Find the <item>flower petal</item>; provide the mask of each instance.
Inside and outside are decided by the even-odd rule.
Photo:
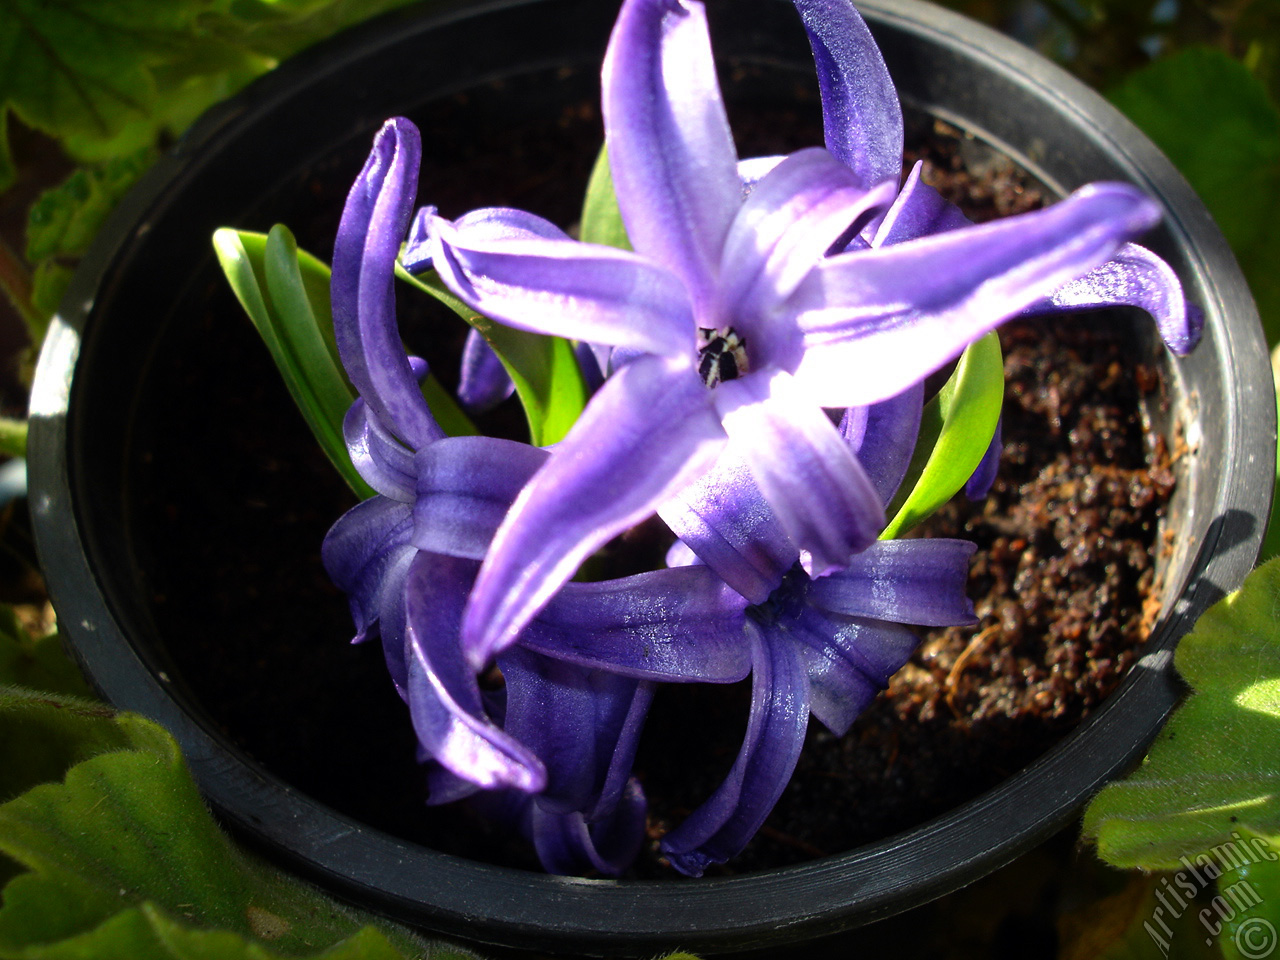
[[[630,677],[672,681],[734,682],[745,677],[750,667],[743,632],[743,612],[747,603],[704,566],[652,571],[617,580],[567,583],[520,636],[520,646],[559,660],[604,669]]]
[[[391,572],[400,562],[400,555],[406,550],[412,553],[409,538],[412,526],[410,505],[379,496],[364,501],[345,513],[327,533],[321,546],[322,561],[329,577],[348,597],[357,631],[354,643],[368,639],[369,631],[379,618],[383,592]]]
[[[720,269],[724,315],[746,339],[752,358],[768,364],[768,352],[761,353],[756,339],[764,333],[759,328],[775,306],[792,293],[812,267],[845,235],[865,221],[876,209],[887,207],[894,197],[893,183],[884,183],[869,191],[861,187],[853,173],[823,149],[801,150],[787,157],[755,186],[732,223],[726,239]]]
[[[901,169],[904,131],[898,95],[879,49],[866,24],[850,0],[794,0],[807,32],[816,63],[823,110],[825,143],[830,152],[853,171],[865,190],[885,180],[898,181]]]
[[[886,506],[893,498],[907,472],[919,434],[924,404],[924,384],[921,380],[898,395],[871,405],[848,408],[842,418],[839,431],[853,451]]]
[[[778,370],[760,372],[720,384],[713,393],[730,441],[730,451],[744,459],[781,525],[799,549],[811,552],[816,573],[844,565],[852,555],[874,540],[886,521],[878,493],[844,440],[820,408],[808,399],[788,374]]]
[[[553,874],[568,875],[596,872],[608,877],[618,876],[634,861],[644,842],[647,804],[642,790],[636,780],[629,780],[618,804],[610,813],[595,821],[590,821],[581,813],[556,814],[548,812],[534,798],[530,831],[534,845],[544,869]]]
[[[1003,451],[1002,418],[997,420],[994,434],[986,452],[965,485],[965,494],[968,499],[975,501],[982,500],[988,495],[997,475]]]
[[[934,188],[922,181],[923,161],[917,161],[897,197],[880,224],[871,242],[872,247],[887,246],[968,226],[972,224],[956,206],[948,201]]]
[[[493,536],[522,488],[550,456],[547,450],[505,439],[476,436],[444,438],[427,446],[414,458],[417,481],[413,512],[414,519],[413,542],[420,549],[451,556],[482,560],[488,552]]]
[[[608,154],[619,207],[633,247],[678,275],[687,287],[697,315],[707,315],[716,303],[717,271],[725,236],[742,198],[736,153],[719,89],[703,5],[685,0],[626,0],[617,18],[603,66],[603,110]]]
[[[409,706],[415,730],[422,748],[435,760],[460,777],[485,788],[511,787],[533,793],[546,786],[546,770],[536,755],[486,718],[475,676],[458,643],[458,628],[464,603],[477,566],[476,562],[420,552],[411,566],[405,588],[406,595]]]
[[[472,413],[482,413],[496,406],[511,396],[515,390],[515,384],[492,348],[475,328],[468,331],[460,364],[460,377],[457,396],[464,409]]]
[[[417,448],[444,435],[425,402],[399,336],[395,317],[394,266],[412,214],[421,150],[418,128],[403,118],[388,120],[377,134],[369,158],[349,194],[335,240],[331,285],[335,335],[343,365],[360,396],[368,403],[380,421],[410,447]]]
[[[569,235],[555,224],[537,215],[513,208],[491,207],[482,208],[466,213],[455,222],[456,228],[465,229],[471,239],[487,241],[525,239],[569,240]],[[401,264],[407,272],[417,274],[431,268],[434,254],[433,227],[438,218],[437,207],[427,206],[418,210],[409,229],[409,235],[401,254]]]
[[[966,594],[969,560],[976,548],[971,541],[935,537],[931,539],[879,540],[853,558],[845,569],[824,577],[814,578],[807,588],[807,599],[812,606],[838,614],[928,626],[964,625],[976,622],[972,603]]]
[[[905,625],[885,621],[824,615],[816,609],[808,608],[790,626],[790,635],[800,641],[811,695],[811,711],[833,734],[844,735],[857,717],[887,685],[889,678],[906,664],[920,641]]]
[[[1203,328],[1203,313],[1186,302],[1181,284],[1170,266],[1153,252],[1129,242],[1110,260],[1081,277],[1065,284],[1044,300],[1031,305],[1025,312],[1038,313],[1068,309],[1081,309],[1122,305],[1137,307],[1146,311],[1156,320],[1162,339],[1175,354],[1187,355],[1199,341]]]
[[[353,465],[362,478],[379,494],[404,503],[412,502],[414,496],[415,478],[412,453],[384,427],[379,417],[371,411],[363,399],[357,398],[344,418],[343,426],[344,442]]]
[[[547,783],[538,800],[543,809],[561,813],[594,811],[614,763],[615,752],[621,750],[627,776],[652,694],[652,684],[604,671],[586,668],[532,653],[521,644],[506,651],[499,659],[507,691],[506,732],[530,748],[546,766]],[[642,709],[632,710],[638,702]]]
[[[787,535],[742,458],[726,452],[720,456],[713,469],[682,489],[658,507],[658,514],[688,549],[736,591],[752,603],[763,603],[798,559],[798,549]]]
[[[804,352],[792,369],[823,406],[849,406],[873,402],[895,394],[955,356],[969,343],[1065,283],[1107,260],[1126,239],[1152,226],[1160,216],[1157,206],[1133,187],[1123,184],[1092,184],[1047,209],[885,247],[828,257],[811,272],[788,304],[803,334]]]
[[[470,661],[477,667],[510,643],[591,552],[652,512],[665,497],[708,467],[725,440],[707,391],[687,360],[677,361],[642,355],[615,373],[597,393],[567,437],[555,447],[551,458],[526,486],[496,535],[469,604],[462,639]]]
[[[709,864],[725,862],[743,849],[770,813],[793,773],[803,743],[810,710],[808,684],[800,647],[785,637],[753,635],[752,701],[745,738],[730,772],[715,793],[662,839],[661,848],[677,871],[699,877]]]
[[[451,291],[479,313],[518,329],[675,356],[690,354],[694,343],[694,323],[686,291],[674,273],[630,251],[569,240],[533,239],[490,240],[438,218],[432,226],[436,242],[434,266]]]

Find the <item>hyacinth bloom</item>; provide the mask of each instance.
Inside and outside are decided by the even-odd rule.
[[[431,262],[455,294],[479,312],[513,326],[612,346],[614,369],[573,430],[519,496],[482,567],[462,628],[466,654],[476,668],[507,645],[585,557],[707,469],[726,447],[744,461],[786,533],[812,560],[814,573],[837,568],[874,538],[884,519],[864,472],[821,409],[868,404],[897,394],[958,353],[972,340],[1100,265],[1158,219],[1155,205],[1126,184],[1092,184],[1044,211],[871,248],[859,243],[832,257],[822,254],[885,215],[897,194],[896,173],[880,149],[851,166],[821,148],[802,151],[773,164],[745,198],[713,66],[702,7],[691,0],[626,0],[612,36],[603,76],[606,135],[615,187],[634,253],[579,243],[526,213],[496,210],[454,223],[432,217],[427,230]],[[884,88],[824,90],[829,114],[862,124],[881,111]],[[827,3],[802,5],[813,37],[851,7]],[[818,63],[841,61],[845,52],[828,39]]]
[[[343,516],[324,543],[325,566],[350,597],[359,640],[380,634],[390,674],[410,709],[435,803],[469,798],[520,824],[549,870],[620,872],[641,841],[645,800],[629,769],[655,683],[752,679],[752,707],[741,752],[723,786],[663,841],[673,865],[692,875],[737,853],[769,814],[796,763],[810,714],[842,733],[916,646],[907,624],[948,625],[972,621],[963,583],[972,545],[953,540],[875,542],[889,498],[903,477],[920,422],[923,377],[1003,320],[1023,312],[1126,303],[1148,308],[1175,350],[1189,349],[1198,334],[1168,266],[1127,240],[1154,224],[1155,206],[1124,184],[1092,185],[1045,211],[975,227],[913,173],[899,190],[903,126],[895,92],[865,24],[846,0],[797,0],[817,61],[828,147],[739,164],[723,113],[701,5],[691,0],[625,0],[606,58],[604,112],[614,183],[635,253],[581,243],[532,214],[495,207],[445,221],[428,208],[417,217],[403,261],[411,270],[431,266],[476,311],[516,327],[573,338],[607,360],[606,378],[570,436],[549,451],[490,437],[445,438],[418,390],[426,365],[405,355],[395,327],[392,268],[411,221],[420,148],[416,129],[404,119],[387,123],[349,197],[334,252],[334,323],[344,364],[360,395],[345,424],[351,459],[379,495]],[[566,583],[581,561],[608,539],[656,510],[680,539],[668,569],[605,583]],[[482,407],[509,387],[476,336],[469,338],[461,400]],[[482,690],[476,675],[492,661],[503,673],[501,690]],[[848,408],[838,428],[822,408]]]
[[[654,682],[731,682],[747,675],[750,655],[741,641],[744,601],[708,569],[660,570],[618,580],[565,585],[499,661],[506,681],[502,703],[487,704],[458,640],[462,610],[495,530],[517,494],[550,455],[542,449],[493,437],[445,437],[418,389],[426,364],[406,355],[396,335],[392,279],[400,240],[410,217],[419,144],[413,129],[393,123],[384,128],[348,199],[335,248],[332,285],[335,329],[345,367],[361,393],[343,425],[353,463],[378,495],[356,506],[335,524],[322,547],[329,576],[349,595],[358,641],[380,634],[389,671],[410,712],[423,755],[434,763],[433,802],[445,802],[478,788],[509,788],[539,796],[521,813],[548,868],[618,871],[634,852],[643,820],[643,797],[629,781],[630,760]],[[563,711],[584,722],[565,725]]]
[[[950,539],[880,540],[852,557],[847,566],[823,576],[811,576],[742,461],[726,456],[715,469],[664,504],[660,514],[681,539],[668,555],[670,564],[705,563],[752,601],[745,628],[752,655],[752,697],[746,734],[734,764],[719,789],[662,840],[662,850],[676,869],[695,876],[739,853],[763,823],[788,782],[801,752],[810,714],[840,736],[911,656],[919,640],[907,625],[934,626],[963,625],[975,622],[973,607],[964,591],[974,543]],[[840,425],[840,434],[865,467],[881,503],[891,501],[906,472],[919,424],[921,387],[917,385],[877,405],[848,409]]]

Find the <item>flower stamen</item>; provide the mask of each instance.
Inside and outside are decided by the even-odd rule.
[[[735,379],[749,371],[745,339],[730,327],[717,329],[699,327],[698,331],[699,373],[706,386],[712,388],[721,382]]]

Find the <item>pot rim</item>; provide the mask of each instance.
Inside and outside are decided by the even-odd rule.
[[[311,68],[335,75],[349,64],[374,55],[411,21],[407,7],[311,49],[204,117],[115,212],[77,273],[41,355],[31,402],[30,499],[40,555],[66,631],[93,680],[114,704],[149,715],[172,730],[206,796],[230,824],[335,892],[401,920],[473,940],[515,946],[565,946],[609,952],[741,948],[833,932],[924,903],[1002,865],[1063,827],[1089,796],[1142,755],[1181,693],[1172,669],[1172,648],[1208,605],[1240,583],[1257,558],[1271,498],[1274,451],[1230,459],[1209,502],[1188,507],[1187,522],[1205,527],[1199,556],[1185,558],[1179,601],[1165,612],[1141,661],[1100,709],[1046,754],[979,798],[905,833],[842,854],[799,865],[734,877],[668,881],[611,881],[556,877],[482,864],[428,850],[342,816],[277,780],[185,711],[170,679],[131,648],[86,556],[84,522],[68,479],[68,416],[81,333],[120,256],[157,204],[181,187],[211,150],[302,87]],[[1227,245],[1186,183],[1154,146],[1101,98],[1052,64],[984,26],[918,0],[867,0],[858,5],[876,33],[909,48],[933,48],[1007,82],[1018,76],[1050,113],[1064,119],[1165,206],[1169,241],[1204,289],[1211,326],[1201,350],[1175,371],[1178,378],[1214,377],[1229,389],[1220,430],[1228,452],[1275,443],[1275,411],[1267,353],[1255,309]],[[437,4],[414,29],[421,31],[519,9],[584,10],[594,0],[502,0],[483,4]],[[1019,147],[998,127],[978,131],[1056,188],[1070,187],[1046,159]],[[911,91],[911,100],[972,130],[975,124],[922,88]],[[1185,411],[1197,423],[1202,409]]]

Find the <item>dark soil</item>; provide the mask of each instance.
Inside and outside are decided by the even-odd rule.
[[[1159,440],[1143,436],[1138,400],[1159,390],[1158,372],[1132,362],[1133,340],[1108,321],[1018,325],[1005,333],[1010,384],[1005,416],[1005,456],[996,490],[982,505],[952,504],[927,530],[932,535],[967,536],[980,544],[970,581],[982,622],[976,629],[936,631],[849,735],[838,740],[813,726],[800,768],[769,823],[733,869],[752,870],[837,852],[918,823],[982,792],[1035,758],[1071,729],[1123,677],[1144,638],[1160,512],[1172,485],[1171,466]],[[326,530],[353,501],[312,443],[249,325],[217,277],[211,275],[159,357],[146,380],[141,408],[157,414],[140,425],[129,510],[137,571],[154,604],[148,614],[166,649],[155,652],[217,729],[275,775],[351,817],[444,851],[536,868],[528,851],[491,835],[464,810],[426,809],[407,712],[389,684],[378,645],[351,646],[347,604],[320,569],[318,546]],[[550,131],[531,122],[502,128],[505,162],[485,170],[469,194],[448,171],[473,167],[485,141],[427,138],[423,194],[452,216],[478,204],[511,203],[570,224],[577,207],[549,189],[557,181],[581,190],[600,135],[594,107],[567,109]],[[661,691],[638,766],[653,804],[653,837],[707,795],[731,762],[745,722],[746,686],[671,688]],[[1041,194],[1005,162],[926,126],[915,137],[934,168],[930,178],[979,219],[1038,206]],[[293,225],[304,246],[328,258],[342,194],[362,159],[357,153],[312,171],[269,215]],[[777,129],[799,130],[794,146],[821,141],[815,110],[746,111],[733,108],[743,156],[777,151]],[[427,311],[404,318],[408,338],[443,373],[461,335],[440,336],[439,317]],[[433,122],[448,126],[477,112],[476,98],[437,106]],[[637,868],[638,875],[673,875],[652,853]],[[483,426],[511,430],[511,408]],[[745,69],[735,81],[750,93],[754,74]],[[688,729],[709,731],[694,743]]]

